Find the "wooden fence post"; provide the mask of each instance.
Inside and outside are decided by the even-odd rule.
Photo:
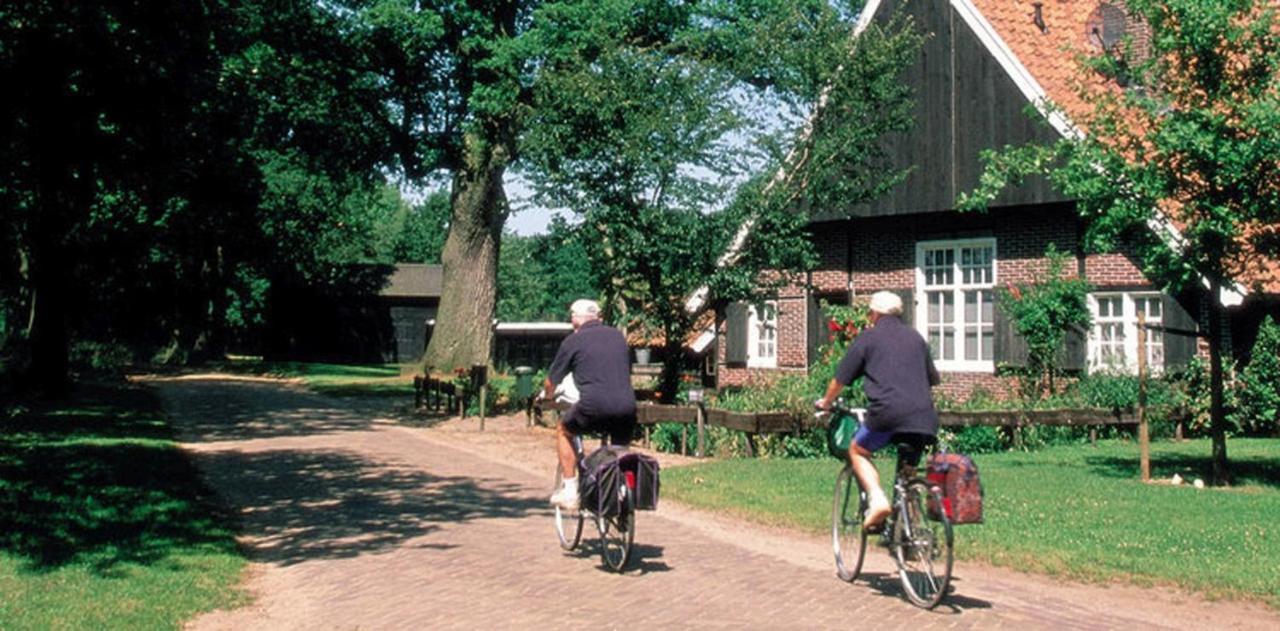
[[[697,439],[695,456],[699,458],[705,457],[706,414],[704,405],[700,400],[697,405],[696,425],[697,431]]]
[[[1140,474],[1142,482],[1150,482],[1150,474],[1149,431],[1146,406],[1147,390],[1146,333],[1146,319],[1144,310],[1139,310],[1138,315],[1137,347],[1138,357],[1138,394],[1137,409],[1139,425],[1138,430],[1138,435],[1140,451]]]

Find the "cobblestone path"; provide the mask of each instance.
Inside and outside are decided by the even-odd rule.
[[[495,419],[481,436],[472,420],[424,430],[377,417],[374,402],[326,398],[284,383],[218,378],[151,379],[207,481],[240,517],[243,542],[253,561],[246,584],[256,601],[240,610],[212,612],[191,622],[192,629],[318,629],[639,628],[813,629],[849,627],[872,621],[877,628],[1253,628],[1280,628],[1280,617],[1263,607],[1238,603],[1209,603],[1195,597],[1153,589],[1055,584],[1051,579],[958,563],[955,594],[934,612],[920,611],[903,601],[882,554],[874,550],[867,579],[848,586],[834,578],[825,539],[771,531],[666,503],[659,512],[639,514],[635,569],[623,576],[604,571],[593,543],[582,553],[563,553],[556,544],[546,501],[552,469],[549,431],[524,429],[521,419]]]

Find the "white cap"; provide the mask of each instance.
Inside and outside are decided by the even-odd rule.
[[[597,301],[586,299],[579,299],[572,303],[570,310],[571,316],[576,317],[598,317],[600,309]]]
[[[870,310],[882,314],[900,316],[903,310],[903,303],[901,299],[897,294],[887,291],[875,292],[871,297],[870,304]]]

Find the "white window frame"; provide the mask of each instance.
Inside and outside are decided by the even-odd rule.
[[[963,359],[964,329],[964,292],[975,290],[988,290],[992,292],[993,314],[995,306],[995,288],[999,285],[998,264],[999,260],[997,242],[993,236],[967,239],[924,241],[916,242],[915,286],[916,310],[914,321],[917,331],[927,340],[929,339],[928,302],[928,291],[937,290],[935,286],[926,286],[926,252],[930,250],[951,249],[957,253],[952,264],[953,274],[952,282],[947,285],[953,295],[953,319],[945,325],[953,339],[958,359],[945,359],[935,358],[935,365],[939,371],[956,372],[993,372],[995,368],[994,349],[990,360],[973,360]],[[967,247],[991,248],[991,278],[989,282],[965,282],[962,274],[960,250]],[[994,342],[994,315],[991,323],[979,322],[984,326],[992,326],[992,338]]]
[[[762,305],[765,311],[765,318],[760,318],[755,305],[749,305],[747,323],[748,330],[747,351],[747,367],[752,368],[776,368],[778,364],[778,301],[764,301]]]
[[[1140,302],[1159,305],[1159,316],[1154,318],[1148,309],[1147,324],[1162,324],[1164,316],[1163,295],[1157,291],[1100,291],[1089,294],[1088,305],[1094,321],[1087,341],[1088,363],[1090,371],[1112,371],[1137,374],[1137,318]],[[1102,360],[1101,326],[1110,323],[1121,323],[1124,338],[1122,347],[1123,361]],[[1160,332],[1148,329],[1146,346],[1148,370],[1154,373],[1162,373],[1165,363],[1165,353],[1163,336]],[[1101,298],[1120,298],[1122,312],[1120,316],[1100,320],[1100,302]]]

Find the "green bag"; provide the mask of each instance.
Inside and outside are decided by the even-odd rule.
[[[849,446],[858,428],[858,422],[854,416],[836,412],[832,412],[826,430],[828,450],[833,457],[843,460],[847,459]]]

